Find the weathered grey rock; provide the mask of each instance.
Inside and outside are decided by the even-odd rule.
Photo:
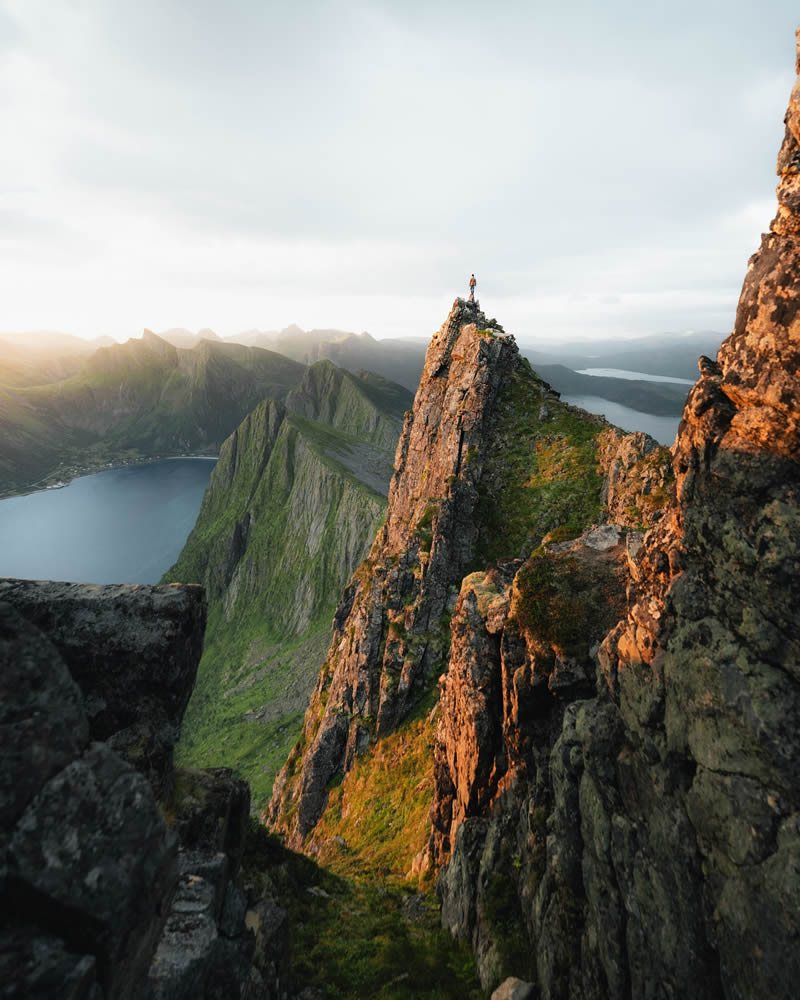
[[[289,979],[289,924],[287,912],[270,899],[266,897],[246,913],[246,928],[255,935],[255,950],[252,963],[259,969],[269,1000],[278,1000]]]
[[[9,605],[0,603],[0,778],[0,830],[7,832],[13,827],[24,809],[46,781],[72,761],[88,745],[89,729],[80,692],[57,651],[41,632],[29,624]]]
[[[243,892],[230,884],[220,918],[216,887],[197,875],[183,875],[181,879],[149,973],[146,996],[150,1000],[191,1000],[199,996],[212,1000],[230,1000],[237,997],[246,1000],[274,1000],[266,988],[260,971],[251,964],[255,942],[254,935],[245,929],[244,919],[246,902]]]
[[[247,899],[245,893],[233,883],[229,883],[224,898],[218,925],[221,934],[228,938],[233,939],[240,937],[245,929],[245,915],[247,911]]]
[[[101,983],[107,994],[127,998],[145,974],[166,913],[177,874],[177,839],[166,828],[147,781],[105,745],[96,743],[82,756],[51,778],[28,806],[13,831],[7,853],[8,876],[6,905],[11,912],[26,914],[52,926],[55,922],[70,945],[97,956]]]
[[[97,963],[94,955],[73,953],[67,949],[63,941],[58,938],[37,933],[35,927],[31,926],[11,931],[0,931],[0,997],[16,1000],[52,1000],[55,996],[62,1000],[103,1000],[105,995],[98,982]]]
[[[216,902],[214,888],[199,876],[184,876],[178,885],[167,922],[158,944],[149,973],[150,996],[155,1000],[175,1000],[203,995],[210,974],[219,957],[218,936],[215,915]]]
[[[229,873],[231,869],[231,863],[228,855],[223,852],[211,852],[203,850],[190,850],[182,847],[179,853],[179,872],[181,876],[193,875],[201,877],[214,887],[215,897],[221,906],[229,880]]]
[[[60,654],[82,693],[92,739],[114,742],[115,748],[150,780],[158,798],[169,799],[173,749],[191,692],[202,648],[206,611],[204,590],[193,586],[107,586],[0,579],[0,600],[13,605],[28,622],[41,628]]]
[[[193,680],[202,641],[205,602],[197,588],[100,588],[3,580],[0,588],[17,606],[0,603],[0,734],[0,823],[4,846],[0,875],[5,914],[0,942],[0,989],[8,996],[122,998],[145,995],[148,972],[178,879],[177,836],[166,827],[147,776],[162,795],[172,788],[172,748]],[[192,787],[206,790],[201,804],[195,798],[182,817],[195,849],[183,853],[182,864],[209,873],[213,920],[222,908],[226,885],[241,856],[249,797],[246,787],[223,772],[197,779]],[[226,997],[250,979],[247,948],[212,944],[207,961],[210,976],[202,986],[210,998],[212,985]],[[106,743],[89,744],[90,735],[121,724]],[[233,932],[237,917],[243,931],[242,912],[232,904],[225,923]],[[29,618],[52,630],[54,644]],[[122,749],[144,775],[111,748]],[[117,643],[130,641],[131,649],[121,651]],[[204,950],[202,933],[194,947]]]
[[[231,768],[192,769],[181,768],[176,771],[176,826],[183,849],[211,855],[224,853],[230,861],[228,872],[230,877],[236,877],[245,843],[250,802],[250,791],[247,782],[234,777]]]
[[[0,938],[0,995],[101,1000],[204,998],[211,1000],[278,1000],[284,959],[272,954],[266,962],[272,987],[250,962],[256,938],[245,926],[246,897],[234,882],[244,846],[249,808],[249,788],[228,770],[180,771],[173,800],[172,752],[200,653],[205,607],[199,588],[103,588],[4,580],[0,588],[18,607],[0,604],[0,733],[0,819],[7,848],[0,863],[0,883],[6,915]],[[167,828],[154,798],[154,788],[164,797],[183,841],[178,861],[178,836]],[[28,618],[51,630],[53,645]],[[90,734],[109,737],[89,746]],[[180,865],[180,888],[173,898]]]

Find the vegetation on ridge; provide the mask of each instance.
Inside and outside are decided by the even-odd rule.
[[[522,360],[497,400],[498,425],[485,457],[480,489],[479,521],[481,534],[474,564],[477,569],[496,559],[513,557],[530,552],[548,532],[560,527],[562,535],[574,537],[600,518],[602,479],[598,472],[596,438],[606,424],[602,418],[591,416],[543,393],[542,384],[526,360]]]
[[[338,874],[382,885],[400,886],[414,880],[410,875],[414,857],[426,848],[430,832],[430,811],[433,783],[434,708],[439,692],[434,690],[398,729],[374,743],[344,777],[340,776],[331,783],[327,808],[313,835],[318,860]]]
[[[245,877],[257,883],[288,910],[290,919],[292,988],[296,995],[307,987],[317,988],[332,1000],[362,1000],[367,997],[377,1000],[479,1000],[483,995],[477,980],[475,963],[466,945],[457,944],[441,926],[435,899],[412,891],[360,884],[325,870],[308,858],[285,849],[278,838],[255,824],[248,837],[243,864]]]
[[[385,498],[374,487],[387,485],[400,424],[393,414],[406,391],[392,386],[388,413],[375,406],[376,386],[362,392],[364,380],[324,362],[314,366],[283,406],[267,399],[254,409],[222,447],[195,526],[175,566],[165,574],[164,581],[203,582],[209,595],[209,614],[205,648],[177,752],[179,763],[197,766],[225,763],[251,783],[253,810],[265,806],[276,774],[300,732],[305,705],[330,641],[330,624],[340,592],[372,540],[385,510]],[[306,416],[290,411],[296,405]]]

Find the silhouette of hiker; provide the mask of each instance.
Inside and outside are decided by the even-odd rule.
[[[469,287],[470,291],[469,296],[469,301],[474,301],[474,295],[475,289],[477,282],[474,273],[471,276],[469,283]]]

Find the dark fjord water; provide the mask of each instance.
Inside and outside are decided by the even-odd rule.
[[[0,576],[96,583],[155,583],[174,562],[195,522],[215,459],[174,458],[109,470],[76,479],[63,488],[46,490],[0,501]]]
[[[565,402],[593,413],[605,416],[608,421],[626,431],[643,431],[650,435],[662,445],[671,446],[674,442],[680,417],[659,416],[638,411],[618,403],[597,396],[564,394],[560,398]]]
[[[671,446],[674,442],[681,417],[659,416],[638,411],[619,403],[591,395],[561,395],[564,401],[593,413],[601,414],[612,423],[626,431],[645,431],[662,445]],[[685,385],[687,393],[693,383],[688,380],[676,377],[658,376],[626,370],[597,368],[581,370],[581,374],[607,376],[626,379],[659,382],[668,382]]]

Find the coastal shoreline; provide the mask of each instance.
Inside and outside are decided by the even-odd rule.
[[[196,454],[188,453],[179,455],[155,455],[108,461],[99,461],[83,465],[77,464],[66,470],[55,470],[36,482],[17,489],[0,488],[0,501],[57,488],[66,487],[76,479],[130,466],[147,464],[159,461],[183,459],[202,459],[218,461],[218,454]]]

